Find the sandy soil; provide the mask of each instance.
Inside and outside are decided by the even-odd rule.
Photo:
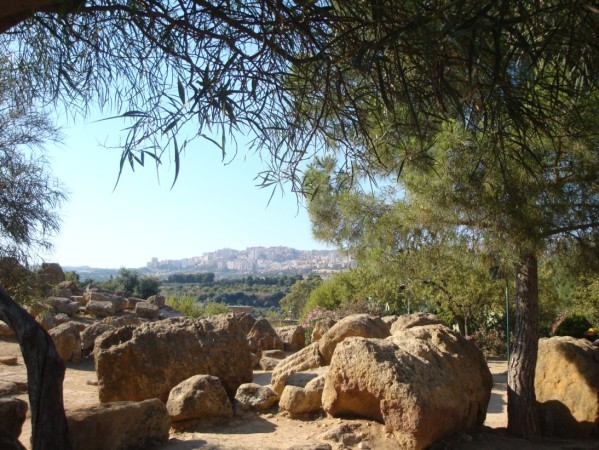
[[[163,450],[191,450],[195,449],[210,450],[284,450],[294,445],[328,442],[335,449],[361,449],[386,450],[397,449],[397,444],[379,423],[362,420],[341,420],[320,415],[300,420],[289,418],[286,413],[275,410],[260,414],[250,413],[228,422],[197,426],[193,430],[185,432],[172,431],[170,441],[159,448]],[[456,436],[435,448],[505,450],[510,449],[539,450],[544,449],[584,450],[599,449],[599,441],[585,440],[572,441],[556,440],[545,440],[539,443],[533,443],[514,438],[506,433],[507,417],[506,385],[507,379],[507,363],[500,361],[488,363],[494,379],[494,385],[485,425],[481,430],[471,435]],[[98,404],[96,383],[97,379],[92,360],[87,359],[80,362],[67,364],[64,386],[64,401],[66,410]],[[12,356],[17,357],[17,365],[0,365],[0,387],[3,381],[26,383],[26,373],[19,347],[14,340],[0,339],[0,359]],[[353,432],[337,442],[325,439],[323,435],[347,425],[354,427]],[[20,439],[27,447],[31,432],[30,421],[26,420]],[[269,383],[269,373],[255,372],[255,381],[264,385]],[[16,396],[28,401],[27,395],[23,392]]]

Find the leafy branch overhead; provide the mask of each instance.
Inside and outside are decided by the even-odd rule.
[[[181,153],[194,138],[205,138],[219,148],[224,158],[237,152],[234,134],[248,135],[254,149],[270,158],[272,178],[291,181],[297,190],[304,162],[319,150],[334,150],[350,171],[366,161],[375,161],[390,173],[400,173],[406,164],[430,164],[430,142],[445,120],[458,119],[479,130],[496,133],[498,141],[517,141],[523,156],[528,152],[528,141],[520,138],[531,131],[556,138],[567,125],[579,129],[577,120],[595,108],[590,104],[573,106],[573,101],[596,93],[598,13],[592,6],[573,2],[467,1],[416,2],[384,0],[353,2],[322,1],[308,2],[257,0],[251,2],[192,0],[165,2],[157,0],[101,0],[79,1],[38,0],[38,14],[21,11],[8,0],[0,0],[0,22],[7,30],[0,40],[0,49],[23,79],[24,94],[64,103],[84,114],[93,102],[118,112],[127,122],[120,164],[143,165],[149,155],[157,165],[164,160],[164,151],[169,151],[178,175]]]

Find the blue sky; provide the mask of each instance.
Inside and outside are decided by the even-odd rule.
[[[94,118],[63,126],[63,144],[47,146],[47,154],[54,173],[69,193],[69,198],[62,207],[60,213],[62,222],[60,234],[53,239],[54,251],[44,259],[66,266],[88,265],[95,267],[143,267],[153,256],[162,259],[180,259],[223,248],[244,249],[249,246],[286,246],[302,249],[330,248],[312,238],[310,223],[304,207],[298,205],[295,195],[288,190],[282,196],[280,191],[268,203],[272,190],[257,187],[255,177],[264,167],[257,155],[247,155],[242,147],[236,159],[228,165],[223,164],[219,149],[204,141],[198,140],[189,145],[183,158],[179,179],[171,191],[174,168],[167,162],[161,171],[159,181],[153,164],[134,172],[127,168],[114,192],[120,157],[120,151],[103,148],[101,144],[108,140],[113,143],[117,142],[122,123],[117,121],[93,122]]]

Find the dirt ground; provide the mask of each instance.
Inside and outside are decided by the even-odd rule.
[[[225,423],[198,426],[187,432],[172,432],[168,443],[158,448],[162,450],[285,450],[292,446],[327,442],[335,449],[397,450],[397,443],[385,431],[381,424],[363,420],[341,420],[322,415],[303,420],[291,419],[283,412],[273,411],[263,413],[249,413]],[[499,450],[516,449],[531,450],[552,449],[575,450],[599,449],[599,440],[546,440],[534,443],[514,438],[507,434],[507,402],[506,398],[507,366],[506,361],[488,362],[495,381],[485,424],[481,430],[469,435],[457,436],[434,447],[438,449],[478,449]],[[97,381],[92,359],[87,359],[80,362],[68,364],[63,387],[65,408],[68,410],[98,404]],[[26,383],[26,372],[18,345],[14,340],[0,339],[0,358],[17,357],[17,365],[0,365],[0,388],[4,382]],[[322,435],[330,434],[343,425],[354,427],[353,433],[336,442]],[[20,440],[27,448],[32,430],[28,419],[24,425]],[[269,373],[255,372],[255,381],[264,385],[269,383]],[[21,392],[18,397],[28,402],[27,393]]]

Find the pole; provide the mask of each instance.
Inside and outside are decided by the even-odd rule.
[[[505,295],[506,311],[506,342],[507,356],[508,366],[509,368],[510,352],[510,338],[509,315],[509,304],[508,283],[506,279]]]

